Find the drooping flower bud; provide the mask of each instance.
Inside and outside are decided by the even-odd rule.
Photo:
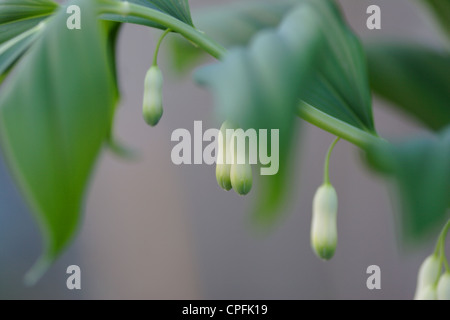
[[[416,291],[414,299],[417,300],[426,300],[423,298],[433,297],[432,290],[436,291],[435,284],[441,271],[441,265],[439,257],[433,254],[424,260],[419,270]]]
[[[218,148],[216,168],[216,178],[219,186],[228,191],[232,188],[231,177],[230,179],[231,163],[231,150],[229,150],[231,135],[226,132],[229,129],[234,129],[230,122],[225,121],[220,128],[220,132],[218,138]]]
[[[252,169],[250,164],[246,163],[247,164],[232,164],[230,173],[231,181],[232,186],[237,193],[241,195],[245,195],[249,193],[251,189],[252,185]]]
[[[233,188],[237,193],[241,195],[245,195],[249,193],[252,187],[252,168],[250,163],[250,159],[247,159],[247,150],[241,146],[235,145],[237,138],[236,132],[231,139],[230,146],[233,162],[231,165],[230,175],[231,181]]]
[[[158,123],[163,113],[162,98],[162,88],[163,78],[162,73],[158,66],[153,65],[147,72],[144,83],[143,111],[143,116],[145,120],[149,125],[154,126]]]
[[[328,183],[326,183],[318,188],[314,197],[313,204],[313,211],[311,231],[311,244],[314,251],[317,256],[322,259],[327,260],[331,259],[334,255],[337,244],[337,215],[338,201],[336,192],[333,186]]]
[[[438,283],[437,290],[437,299],[440,300],[450,300],[450,273],[448,272],[447,272],[441,276]]]

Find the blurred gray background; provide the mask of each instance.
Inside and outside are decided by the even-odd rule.
[[[126,299],[409,299],[413,297],[417,270],[423,258],[431,252],[434,239],[415,248],[403,248],[397,240],[389,189],[384,181],[368,172],[362,163],[358,150],[347,142],[340,142],[332,155],[331,178],[337,190],[340,204],[338,218],[339,242],[335,258],[327,263],[318,260],[310,248],[309,238],[312,196],[322,180],[322,164],[327,148],[333,139],[331,135],[300,120],[302,128],[297,140],[298,150],[292,200],[282,220],[270,234],[262,236],[254,232],[248,222],[248,213],[254,199],[252,195],[241,197],[232,192],[225,192],[217,186],[214,166],[200,165],[174,166],[169,157],[174,144],[170,140],[171,132],[179,127],[193,131],[194,120],[202,120],[205,129],[219,126],[213,120],[213,104],[209,94],[195,86],[190,77],[177,78],[170,70],[167,60],[160,65],[165,73],[164,99],[165,113],[157,128],[149,128],[141,118],[141,104],[144,75],[150,64],[157,34],[144,27],[128,25],[123,28],[118,46],[118,65],[122,95],[122,102],[116,117],[116,133],[120,140],[141,153],[141,158],[135,161],[122,160],[105,151],[100,158],[87,195],[83,224],[76,240],[36,286],[29,288],[22,284],[23,275],[39,255],[42,246],[37,227],[2,161],[0,161],[0,298]],[[421,10],[410,0],[341,0],[349,25],[366,40],[381,37],[399,37],[433,45],[439,44],[439,34],[425,11]],[[375,99],[374,110],[378,131],[383,137],[399,139],[423,130],[418,124],[387,107],[385,103]],[[82,291],[69,291],[66,287],[66,267],[72,264],[80,265],[82,273]],[[372,31],[366,29],[366,8],[371,4],[380,5],[382,12],[382,30]],[[366,268],[374,264],[381,267],[381,290],[369,291],[366,286]],[[216,0],[191,0],[192,9],[228,2]]]

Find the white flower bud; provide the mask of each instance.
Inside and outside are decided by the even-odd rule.
[[[232,189],[232,185],[230,175],[231,165],[227,164],[217,164],[216,167],[216,178],[219,186],[225,190],[228,191]]]
[[[249,164],[250,159],[247,159],[247,155],[248,151],[244,148],[238,146],[232,141],[236,141],[237,137],[237,133],[235,132],[232,137],[229,145],[229,149],[231,154],[231,158],[232,162],[230,172],[231,183],[233,188],[237,193],[241,195],[245,195],[249,193],[252,187],[252,168],[250,162]]]
[[[437,299],[440,300],[450,300],[450,273],[448,272],[447,272],[441,276],[438,283],[437,290]]]
[[[441,265],[439,257],[433,254],[426,258],[422,264],[419,270],[416,291],[414,300],[423,300],[424,297],[430,297],[431,295],[430,290],[431,292],[439,275],[441,271]]]
[[[163,113],[162,98],[162,88],[163,78],[162,73],[158,66],[152,66],[147,72],[145,79],[144,86],[143,109],[143,116],[145,120],[149,125],[154,126],[158,123]]]
[[[232,188],[231,177],[230,179],[231,163],[231,150],[229,150],[231,135],[227,136],[226,132],[228,128],[229,129],[234,129],[232,125],[226,120],[222,125],[220,131],[218,139],[218,149],[216,169],[216,178],[219,186],[228,191]]]
[[[314,197],[313,204],[313,211],[311,231],[311,244],[314,251],[319,258],[326,260],[332,259],[337,245],[337,215],[338,201],[336,192],[334,188],[331,184],[327,183],[319,187]]]

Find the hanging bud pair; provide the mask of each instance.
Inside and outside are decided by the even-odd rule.
[[[157,65],[154,65],[147,71],[144,83],[143,111],[143,116],[145,120],[150,126],[154,126],[158,123],[161,118],[163,113],[162,98],[162,88],[163,78],[162,73]]]
[[[441,269],[441,265],[440,258],[434,254],[425,259],[419,270],[417,285],[416,291],[414,299],[417,300],[450,300],[450,272],[447,272],[440,276]]]
[[[221,127],[219,135],[217,160],[216,169],[216,178],[219,186],[228,191],[233,188],[239,195],[245,195],[250,192],[252,185],[252,169],[250,163],[246,159],[246,154],[245,150],[232,150],[235,146],[234,142],[236,137],[234,133],[237,127],[232,124],[228,121],[225,121]]]

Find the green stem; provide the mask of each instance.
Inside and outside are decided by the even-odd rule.
[[[222,46],[204,34],[193,27],[171,16],[160,11],[129,2],[123,2],[115,0],[101,0],[102,6],[100,12],[102,14],[113,14],[141,18],[157,23],[166,27],[171,30],[180,34],[187,39],[196,44],[212,56],[219,59],[226,53],[226,49]]]
[[[440,255],[440,262],[444,264],[446,271],[446,272],[450,272],[450,268],[447,261],[445,253],[445,243],[448,232],[450,228],[450,219],[449,219],[444,227],[441,232],[438,238],[434,252],[435,257],[436,256]]]
[[[380,141],[379,137],[357,128],[331,116],[305,103],[301,102],[297,110],[297,114],[306,121],[347,141],[365,150],[369,146]]]
[[[443,242],[441,246],[441,261],[443,261],[444,266],[447,273],[450,273],[450,268],[446,257],[445,250],[445,242]]]
[[[163,40],[167,34],[171,32],[171,30],[169,27],[168,29],[164,31],[162,35],[160,37],[157,43],[156,48],[154,53],[153,62],[152,66],[157,66],[157,59],[160,47]]]
[[[337,137],[330,146],[327,153],[325,160],[324,169],[324,184],[330,184],[329,173],[329,165],[331,154],[335,146],[340,139],[340,137]]]

